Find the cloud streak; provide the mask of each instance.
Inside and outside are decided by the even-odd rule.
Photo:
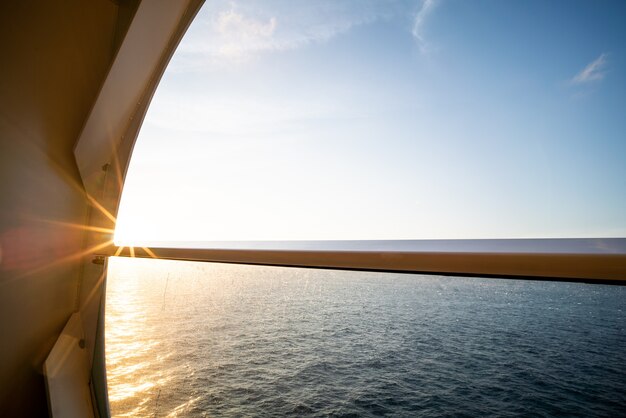
[[[418,0],[414,3],[392,0],[360,0],[348,1],[322,0],[310,1],[280,0],[266,0],[262,2],[243,0],[213,0],[202,9],[182,42],[170,67],[173,72],[194,72],[236,63],[245,63],[264,54],[294,50],[312,45],[325,43],[358,27],[376,22],[398,19],[406,25],[405,29],[413,38],[422,55],[430,52],[430,47],[424,35],[426,21],[440,0]]]
[[[602,80],[606,74],[606,69],[608,62],[607,58],[609,54],[603,53],[592,62],[591,62],[583,69],[570,80],[570,84],[578,85],[585,84]]]
[[[277,25],[277,21],[276,17],[272,17],[265,21],[258,19],[249,18],[231,9],[220,13],[215,23],[215,32],[220,40],[219,47],[215,52],[221,55],[232,56],[240,55],[249,50],[262,49],[271,45],[272,41]]]
[[[332,1],[305,2],[297,4],[287,1],[266,1],[261,5],[254,2],[227,2],[217,0],[203,8],[179,49],[178,58],[180,69],[200,68],[224,61],[243,61],[262,53],[292,50],[312,44],[325,42],[357,26],[373,22],[389,13],[384,4],[373,1],[361,0],[356,8],[348,3],[339,3]]]
[[[413,21],[412,34],[418,45],[421,52],[425,53],[429,52],[429,48],[428,44],[425,39],[423,33],[423,29],[426,20],[432,11],[435,5],[436,1],[434,0],[422,0],[421,7],[417,12]]]

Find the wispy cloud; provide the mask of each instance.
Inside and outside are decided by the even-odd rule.
[[[359,26],[389,19],[406,19],[407,28],[422,53],[430,52],[430,46],[424,36],[426,20],[440,0],[418,0],[418,4],[395,0],[359,0],[347,1],[325,0],[266,0],[262,2],[251,0],[212,0],[203,7],[182,42],[170,67],[175,72],[200,71],[204,69],[236,62],[246,62],[262,54],[293,50],[329,41]]]
[[[218,45],[217,53],[228,56],[240,55],[249,50],[256,50],[271,47],[277,24],[277,17],[271,17],[265,21],[259,19],[249,18],[231,9],[220,13],[214,25],[215,31],[221,41]]]
[[[412,34],[414,38],[417,42],[421,52],[425,53],[429,52],[429,46],[424,37],[423,32],[424,25],[427,18],[432,11],[436,3],[436,0],[421,0],[421,6],[417,12],[414,18],[412,30]]]
[[[601,80],[605,77],[608,60],[607,61],[608,53],[602,53],[601,55],[591,62],[583,69],[570,80],[570,83],[573,84],[579,85]]]
[[[312,44],[325,42],[357,26],[373,22],[389,13],[385,4],[371,0],[358,2],[358,7],[351,3],[330,1],[300,2],[274,0],[261,3],[241,1],[237,2],[216,0],[205,6],[190,29],[178,52],[178,65],[184,69],[209,65],[226,60],[244,61],[261,53],[291,50]]]

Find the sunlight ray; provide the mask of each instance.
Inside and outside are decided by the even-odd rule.
[[[115,224],[116,222],[116,218],[94,198],[90,195],[87,193],[86,195],[89,202],[105,216]]]
[[[146,253],[150,255],[151,258],[158,258],[154,252],[147,247],[141,247]]]
[[[113,244],[113,240],[110,240],[94,245],[86,249],[55,260],[51,262],[33,269],[25,272],[21,275],[16,276],[15,279],[22,279],[31,275],[42,272],[57,266],[68,263],[94,253],[99,250],[103,249]]]
[[[108,233],[112,234],[115,230],[111,228],[100,227],[80,224],[73,223],[60,221],[51,220],[43,219],[36,219],[36,221],[57,225],[64,226],[71,228],[84,230],[89,231]]]

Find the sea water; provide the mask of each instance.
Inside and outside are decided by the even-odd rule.
[[[618,416],[626,414],[626,287],[590,284],[341,271],[114,258],[110,260],[106,300],[106,354],[110,407],[113,416],[163,417],[168,416],[508,416],[529,415],[552,416]]]

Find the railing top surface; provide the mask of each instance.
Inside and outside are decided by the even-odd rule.
[[[227,250],[269,250],[292,251],[356,251],[387,252],[431,252],[454,253],[522,253],[545,254],[626,254],[626,238],[548,238],[546,239],[464,239],[448,240],[444,239],[418,240],[307,240],[241,241],[203,241],[149,242],[139,245],[150,248],[177,248]]]
[[[599,282],[626,284],[626,239],[611,238],[605,239],[536,240],[378,241],[323,241],[223,243],[203,243],[207,248],[173,247],[111,247],[101,254],[109,255],[195,261],[299,267],[457,275]]]

